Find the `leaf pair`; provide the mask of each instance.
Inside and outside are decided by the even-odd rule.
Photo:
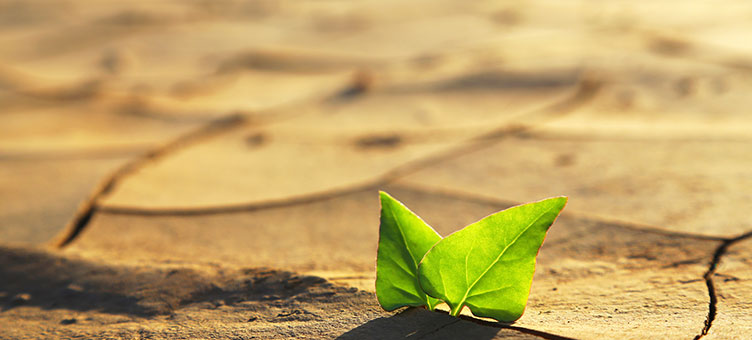
[[[474,315],[493,318],[499,321],[510,322],[519,318],[524,311],[533,278],[536,257],[547,231],[567,202],[567,197],[557,197],[510,208],[488,216],[442,239],[430,226],[401,203],[384,192],[380,192],[381,203],[380,236],[378,247],[376,289],[378,301],[385,310],[389,311],[405,306],[425,306],[432,311],[442,301],[448,304],[452,315],[457,316],[464,306],[468,306]]]

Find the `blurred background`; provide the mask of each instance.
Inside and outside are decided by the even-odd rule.
[[[145,213],[254,207],[313,199],[360,188],[373,188],[394,183],[521,202],[564,193],[572,197],[569,209],[674,230],[705,235],[731,235],[744,230],[741,208],[752,196],[751,126],[752,54],[749,23],[752,18],[752,3],[744,1],[383,1],[133,1],[1,0],[0,11],[0,241],[10,244],[52,244],[87,222],[93,210]]]
[[[486,339],[518,330],[493,328],[467,322],[440,326],[437,320],[386,313],[380,309],[373,294],[379,219],[378,189],[388,191],[444,235],[511,205],[567,194],[569,203],[541,249],[528,309],[517,325],[536,336],[592,338],[700,338],[710,329],[720,338],[749,338],[752,253],[749,215],[752,198],[752,1],[370,0],[184,0],[178,1],[0,0],[0,304],[0,338],[131,338],[330,337],[370,330],[382,338],[385,330],[406,331],[393,338],[444,331]]]

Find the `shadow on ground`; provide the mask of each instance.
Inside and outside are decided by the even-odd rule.
[[[97,311],[113,314],[124,314],[143,317],[155,315],[171,314],[177,309],[186,305],[204,302],[226,305],[244,301],[278,300],[294,296],[313,296],[317,290],[326,289],[330,284],[321,278],[309,276],[297,276],[292,273],[265,269],[217,270],[206,270],[182,268],[170,268],[107,266],[84,260],[74,259],[36,250],[0,247],[0,300],[0,311],[6,311],[23,305],[39,307],[45,309],[64,309],[82,311]]]
[[[390,317],[383,317],[372,320],[339,336],[338,340],[389,339],[472,339],[476,340],[513,338],[518,339],[532,339],[549,338],[542,334],[534,334],[525,329],[520,329],[513,327],[502,327],[493,323],[469,318],[456,318],[440,312],[431,312],[424,309],[414,308],[410,308]],[[551,339],[559,339],[555,335]]]

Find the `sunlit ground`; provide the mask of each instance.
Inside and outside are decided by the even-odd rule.
[[[574,338],[751,338],[752,224],[746,214],[752,193],[752,49],[749,35],[752,2],[608,1],[130,1],[0,1],[0,339],[42,338],[421,338],[569,337]],[[542,247],[526,313],[512,327],[412,309],[398,313],[382,311],[373,293],[379,218],[378,190],[385,190],[414,210],[444,236],[486,215],[518,203],[566,194],[570,201]]]

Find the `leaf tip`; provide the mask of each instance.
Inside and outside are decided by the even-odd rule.
[[[386,192],[382,190],[379,190],[379,195],[382,200],[385,199],[393,199],[393,197]]]
[[[568,202],[569,197],[567,196],[562,196],[564,195],[560,196],[557,196],[546,199],[543,201],[551,201],[561,205],[561,209],[563,209],[566,205]]]

